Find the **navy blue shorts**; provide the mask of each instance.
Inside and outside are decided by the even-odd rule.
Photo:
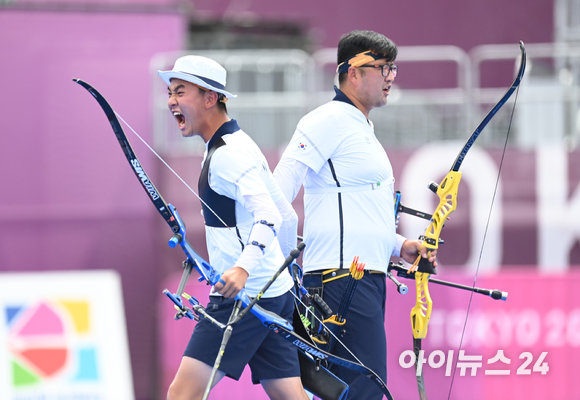
[[[251,367],[252,375],[252,380],[255,385],[263,380],[296,377],[300,376],[300,370],[297,351],[297,347],[281,336],[263,325],[257,317],[249,313],[239,322],[233,326],[233,331],[225,350],[219,369],[233,379],[238,380],[247,364]],[[183,356],[194,358],[213,367],[223,336],[223,332],[210,322],[202,318],[196,325]],[[294,296],[288,292],[278,297],[259,299],[258,305],[281,316],[291,323],[294,309]],[[224,298],[220,296],[210,296],[210,301],[205,310],[215,319],[225,324],[228,320],[232,311],[234,300]]]

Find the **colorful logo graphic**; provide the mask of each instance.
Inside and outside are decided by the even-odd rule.
[[[57,381],[63,383],[96,381],[99,377],[97,365],[96,348],[92,338],[89,303],[85,301],[59,301],[42,301],[29,305],[5,306],[5,322],[8,328],[8,345],[14,389],[23,389]]]

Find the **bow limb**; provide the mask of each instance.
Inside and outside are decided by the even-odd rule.
[[[422,241],[422,246],[427,248],[429,254],[438,247],[441,230],[445,222],[457,207],[457,196],[459,184],[461,180],[461,173],[459,169],[468,152],[481,133],[500,108],[504,105],[521,83],[526,68],[526,54],[524,43],[520,41],[521,58],[519,69],[513,82],[504,95],[492,108],[470,136],[456,158],[449,172],[439,185],[432,183],[428,187],[437,194],[440,200],[424,235],[420,237]],[[415,272],[417,295],[416,303],[411,312],[411,322],[413,330],[417,383],[421,400],[427,399],[422,373],[421,340],[426,338],[427,329],[433,305],[430,297],[428,288],[429,276],[436,273],[434,266],[419,254],[409,272]],[[398,208],[396,203],[396,213]]]
[[[121,148],[133,171],[138,180],[157,210],[173,231],[173,235],[169,242],[170,246],[174,247],[178,244],[181,246],[187,256],[190,268],[195,267],[199,272],[203,279],[213,284],[217,281],[215,274],[215,270],[196,253],[186,239],[186,232],[185,225],[182,221],[174,206],[165,201],[141,165],[114,111],[107,101],[97,90],[87,83],[79,79],[74,79],[74,81],[86,89],[97,101],[105,113],[109,121]],[[181,295],[180,290],[177,295]]]
[[[221,276],[212,266],[196,253],[187,240],[185,225],[181,219],[175,207],[165,201],[141,165],[114,111],[107,101],[97,90],[87,83],[79,79],[73,80],[86,89],[97,101],[105,113],[109,121],[117,139],[135,175],[158,211],[170,227],[173,233],[168,245],[172,247],[180,245],[187,257],[184,263],[184,271],[176,294],[172,295],[167,290],[166,295],[174,302],[179,311],[179,316],[187,316],[193,320],[193,313],[183,305],[181,297],[183,290],[192,270],[195,268],[201,276],[199,280],[204,280],[213,286],[218,282]],[[258,307],[250,307],[251,311],[265,324],[273,319],[266,311]],[[243,289],[235,298],[241,300],[245,308],[253,302]],[[278,317],[275,322],[292,327],[287,321]]]
[[[167,204],[149,178],[143,169],[128,140],[114,111],[105,98],[95,89],[87,83],[79,79],[72,80],[85,88],[97,101],[105,113],[109,121],[117,139],[132,169],[139,181],[158,211],[169,225],[174,233],[180,233],[180,228],[175,218],[167,206]]]
[[[376,373],[364,365],[336,356],[331,353],[317,347],[313,344],[295,333],[295,332],[283,327],[272,324],[270,329],[296,345],[301,352],[313,361],[318,362],[324,361],[333,364],[341,366],[358,372],[364,375],[377,385],[388,400],[394,400],[389,390],[386,385]]]

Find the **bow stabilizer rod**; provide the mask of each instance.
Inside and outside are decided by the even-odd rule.
[[[508,292],[503,291],[495,289],[492,290],[463,285],[452,282],[436,279],[429,277],[429,282],[472,292],[488,296],[495,300],[500,300],[507,301]],[[393,270],[397,271],[397,276],[400,277],[414,280],[416,274],[403,266],[402,262],[396,263],[390,262],[388,269],[389,271]],[[400,294],[407,294],[405,292]]]

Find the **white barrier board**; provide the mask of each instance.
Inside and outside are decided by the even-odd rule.
[[[0,400],[106,400],[113,399],[134,400],[134,395],[120,277],[115,271],[94,271],[0,273]]]

